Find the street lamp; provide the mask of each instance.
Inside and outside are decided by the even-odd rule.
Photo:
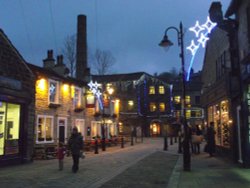
[[[183,120],[184,132],[183,151],[183,167],[184,171],[190,171],[191,167],[191,160],[189,148],[189,134],[186,117],[186,111],[185,107],[186,103],[185,102],[186,92],[186,88],[185,69],[184,51],[183,40],[183,29],[182,22],[180,22],[179,29],[175,27],[168,27],[165,31],[165,32],[164,36],[162,40],[159,44],[159,46],[164,47],[169,47],[173,45],[173,43],[168,39],[167,32],[171,29],[175,30],[177,33],[178,43],[178,47],[179,45],[181,49],[180,56],[181,60],[182,76],[182,112]]]

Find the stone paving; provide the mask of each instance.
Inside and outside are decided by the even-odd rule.
[[[157,151],[162,151],[163,146],[162,139],[144,139],[144,143],[139,143],[128,147],[128,143],[123,149],[118,146],[117,147],[107,148],[106,152],[100,152],[100,154],[87,153],[87,155],[85,159],[80,160],[80,168],[78,173],[74,174],[71,171],[72,160],[68,156],[64,161],[64,171],[58,171],[58,163],[56,159],[50,160],[35,161],[31,164],[28,164],[3,168],[0,172],[0,177],[1,187],[71,187],[99,187],[106,182],[125,171],[125,170],[134,165],[139,161]]]

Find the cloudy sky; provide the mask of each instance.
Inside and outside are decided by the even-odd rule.
[[[191,40],[195,36],[187,29],[194,25],[197,19],[201,24],[205,23],[209,8],[211,4],[212,0],[0,0],[0,27],[27,61],[37,65],[42,66],[42,60],[46,57],[48,49],[53,49],[56,55],[60,55],[65,37],[76,33],[77,23],[77,15],[84,14],[87,16],[87,38],[89,51],[93,52],[98,49],[111,51],[116,60],[116,64],[113,67],[112,73],[125,73],[143,71],[152,74],[168,71],[173,67],[180,68],[179,48],[177,44],[177,35],[174,30],[168,32],[169,37],[175,45],[167,51],[158,46],[163,36],[165,29],[171,26],[178,27],[181,20],[185,31],[185,37],[184,39],[185,47],[189,45]],[[196,71],[200,70],[202,66],[204,51],[200,49],[195,59],[193,67]],[[224,14],[229,5],[230,0],[220,0]],[[187,68],[191,58],[190,53],[186,49],[185,54],[185,62]]]

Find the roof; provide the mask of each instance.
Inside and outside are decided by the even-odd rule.
[[[54,71],[52,70],[41,67],[28,63],[27,62],[28,67],[38,76],[45,76],[49,77],[53,79],[61,80],[65,82],[68,82],[76,84],[82,86],[87,85],[87,83],[71,77],[65,77],[61,75],[60,75]]]
[[[126,81],[137,80],[141,78],[144,74],[148,75],[150,75],[144,72],[135,72],[135,73],[119,74],[102,75],[92,75],[92,79],[99,82],[104,82],[102,81],[109,82]]]

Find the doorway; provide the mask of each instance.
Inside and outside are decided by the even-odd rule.
[[[59,117],[58,120],[58,141],[64,143],[66,143],[67,135],[67,118],[61,117]]]

